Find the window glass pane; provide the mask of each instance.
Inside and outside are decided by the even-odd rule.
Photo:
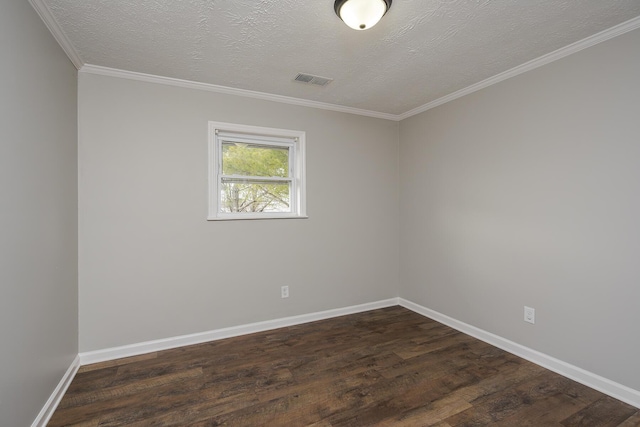
[[[289,148],[263,145],[250,144],[235,142],[222,142],[222,163],[223,175],[265,176],[276,177],[289,177]]]
[[[291,212],[290,201],[290,183],[280,183],[248,181],[231,180],[222,182],[221,187],[221,202],[220,211],[225,213],[238,212]]]

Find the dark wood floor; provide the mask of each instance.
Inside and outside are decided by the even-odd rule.
[[[640,410],[553,373],[524,360],[400,307],[393,307],[308,324],[82,367],[52,418],[48,426],[358,426],[616,426],[621,427],[640,426]]]

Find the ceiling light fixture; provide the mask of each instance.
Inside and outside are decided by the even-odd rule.
[[[365,30],[370,28],[377,24],[380,20],[387,12],[391,6],[392,0],[336,0],[334,6],[336,14],[350,27],[356,30]]]

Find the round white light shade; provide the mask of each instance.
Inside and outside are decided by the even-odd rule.
[[[348,0],[339,8],[339,16],[348,26],[356,30],[366,30],[378,23],[387,10],[387,3],[383,0]]]

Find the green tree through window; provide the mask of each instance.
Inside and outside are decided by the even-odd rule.
[[[289,164],[290,154],[290,147],[282,147],[270,145],[252,144],[237,142],[222,142],[222,153],[221,208],[222,212],[290,212],[290,168]]]

